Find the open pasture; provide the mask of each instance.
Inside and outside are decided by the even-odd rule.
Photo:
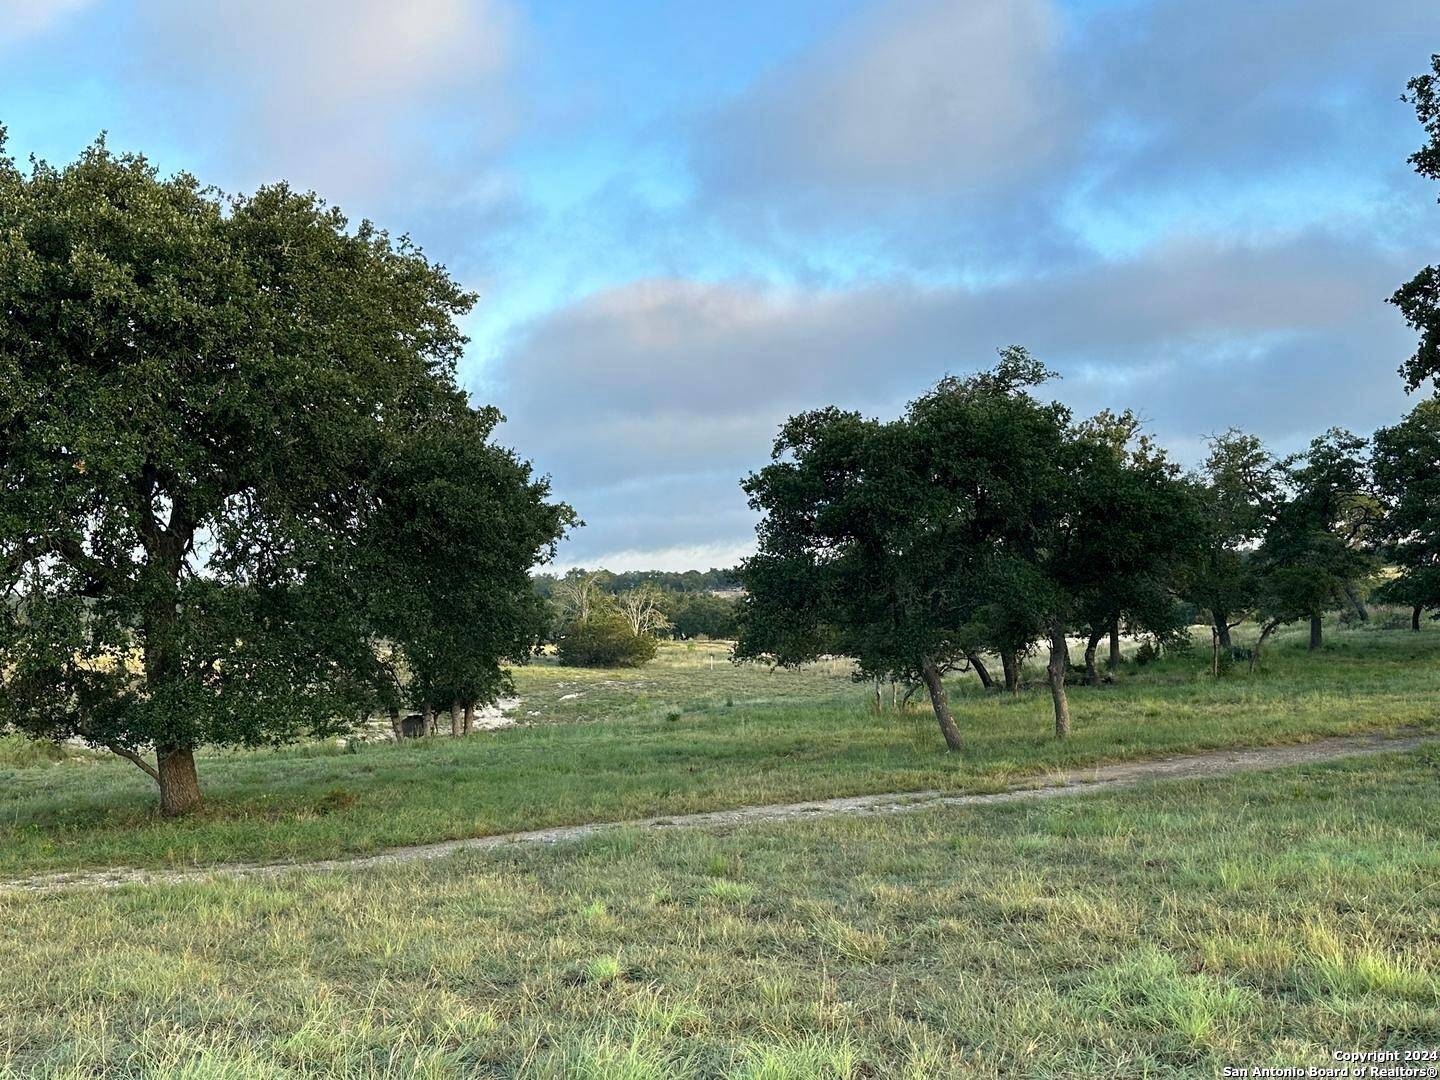
[[[751,826],[723,834],[619,832],[549,849],[514,849],[365,872],[287,875],[267,882],[214,881],[40,897],[0,894],[0,1077],[356,1078],[361,1077],[746,1078],[1215,1076],[1222,1064],[1325,1064],[1331,1050],[1440,1043],[1439,819],[1434,812],[1440,757],[1428,752],[1041,803]]]
[[[1381,611],[1371,627],[1332,629],[1323,651],[1307,653],[1300,631],[1280,635],[1255,674],[1238,668],[1213,680],[1206,649],[1141,667],[1127,661],[1112,685],[1074,688],[1075,735],[1063,744],[1051,738],[1048,697],[1039,686],[1013,696],[981,690],[971,674],[951,677],[952,700],[967,746],[961,753],[945,754],[928,705],[919,699],[908,709],[874,711],[872,687],[850,681],[848,663],[836,660],[789,672],[729,663],[724,643],[666,644],[651,665],[626,672],[566,669],[544,659],[516,671],[518,726],[469,736],[339,746],[332,742],[275,750],[206,752],[200,765],[208,804],[197,816],[175,821],[157,816],[150,781],[126,761],[84,753],[39,753],[32,743],[0,741],[0,878],[93,866],[183,866],[235,861],[288,861],[374,851],[393,846],[567,824],[837,796],[926,789],[990,791],[1026,776],[1199,749],[1290,742],[1357,732],[1436,728],[1440,691],[1440,632],[1431,623],[1415,635]]]

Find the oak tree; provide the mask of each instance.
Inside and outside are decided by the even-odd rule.
[[[1379,592],[1380,598],[1410,606],[1412,629],[1419,630],[1422,613],[1440,608],[1440,397],[1424,400],[1399,424],[1379,430],[1373,438],[1372,467],[1375,490],[1383,511],[1376,531],[1386,557],[1400,572],[1384,585]]]
[[[1029,392],[1050,374],[1022,349],[1007,349],[995,369],[965,378],[947,378],[889,423],[830,407],[796,416],[783,425],[768,465],[742,482],[753,507],[761,512],[757,554],[744,562],[738,658],[796,665],[830,652],[853,656],[862,678],[890,676],[926,687],[946,745],[957,750],[963,740],[949,707],[943,675],[982,649],[1003,646],[1020,649],[1033,640],[1050,605],[1051,587],[1035,557],[1060,502],[1060,475],[1052,464],[1064,454],[1068,414],[1061,406],[1037,401]]]
[[[1393,294],[1391,300],[1400,310],[1408,324],[1420,334],[1416,352],[1402,365],[1400,372],[1410,390],[1416,389],[1428,380],[1434,382],[1440,379],[1440,267],[1432,265],[1424,268]],[[1432,180],[1440,180],[1440,53],[1431,57],[1431,70],[1410,80],[1403,99],[1413,105],[1418,120],[1425,131],[1428,141],[1407,159],[1418,174]]]
[[[188,812],[201,800],[194,751],[207,744],[257,747],[350,726],[384,664],[366,640],[374,619],[339,571],[370,560],[403,569],[410,553],[368,543],[418,428],[427,418],[452,418],[464,403],[453,374],[465,340],[456,323],[474,299],[412,244],[280,184],[229,198],[182,173],[165,179],[141,156],[112,154],[102,139],[64,168],[37,162],[25,171],[0,152],[0,592],[0,707],[11,724],[39,738],[78,738],[128,758],[156,780],[164,813]],[[555,527],[546,509],[530,537]]]
[[[1260,584],[1254,553],[1280,498],[1281,473],[1279,464],[1258,437],[1233,428],[1210,438],[1208,454],[1197,480],[1203,533],[1193,571],[1184,587],[1187,598],[1208,613],[1220,646],[1229,651],[1232,645],[1231,631],[1252,615],[1259,599]]]
[[[1278,626],[1307,618],[1310,624],[1310,649],[1319,649],[1323,642],[1323,614],[1337,608],[1362,606],[1358,591],[1376,570],[1371,548],[1380,511],[1370,486],[1365,440],[1341,429],[1333,429],[1313,440],[1307,450],[1284,461],[1286,496],[1277,504],[1255,559],[1260,582],[1259,610],[1263,621],[1257,651]]]

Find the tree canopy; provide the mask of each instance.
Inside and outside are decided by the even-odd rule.
[[[1440,397],[1422,401],[1400,424],[1380,429],[1373,438],[1372,466],[1375,489],[1384,511],[1377,529],[1384,553],[1400,573],[1381,588],[1381,598],[1411,606],[1414,626],[1418,629],[1420,614],[1427,609],[1440,609]]]
[[[203,744],[265,745],[350,724],[377,675],[373,643],[386,632],[419,644],[427,632],[401,612],[426,607],[480,627],[462,665],[484,694],[494,689],[499,662],[523,640],[516,583],[572,520],[522,462],[487,442],[497,414],[470,409],[453,376],[465,340],[455,321],[475,300],[412,244],[280,184],[230,198],[182,173],[165,179],[141,156],[112,154],[102,139],[62,169],[38,162],[26,171],[0,155],[0,587],[8,599],[0,626],[3,706],[19,727],[39,736],[81,738],[129,757],[157,779],[166,812],[186,811],[200,799],[192,751]],[[393,581],[387,600],[376,604],[357,585]],[[474,552],[441,536],[469,532]]]
[[[1185,588],[1186,598],[1207,612],[1222,647],[1231,648],[1231,630],[1252,615],[1259,600],[1260,580],[1254,552],[1280,499],[1280,465],[1258,437],[1233,428],[1210,438],[1208,453],[1197,482],[1203,531],[1196,562]]]
[[[942,680],[945,671],[985,650],[1021,649],[1042,636],[1050,642],[1057,736],[1069,733],[1069,713],[1064,688],[1068,630],[1093,608],[1152,612],[1152,589],[1168,597],[1164,582],[1182,560],[1186,539],[1194,532],[1188,487],[1130,419],[1107,416],[1076,426],[1064,406],[1039,401],[1031,391],[1051,374],[1022,348],[1010,348],[993,369],[969,377],[944,379],[895,421],[881,422],[833,408],[793,416],[780,430],[770,464],[743,482],[753,507],[762,513],[757,554],[744,563],[739,657],[795,665],[832,651],[856,657],[861,673],[926,683],[947,747],[959,748],[961,737],[950,714]]]
[[[1261,642],[1278,625],[1308,618],[1311,623],[1311,648],[1321,645],[1321,618],[1326,610],[1359,604],[1356,590],[1376,570],[1370,543],[1380,514],[1370,489],[1365,439],[1336,428],[1312,440],[1307,450],[1283,462],[1287,494],[1276,506],[1256,556],[1260,584],[1259,609],[1265,622]]]
[[[655,633],[668,627],[668,622],[657,605],[658,591],[647,585],[616,596],[603,588],[600,573],[571,572],[557,582],[550,602],[554,605],[553,635],[561,663],[586,667],[639,667],[654,658],[657,648]]]
[[[1408,324],[1420,333],[1416,352],[1399,368],[1409,390],[1416,389],[1427,380],[1436,381],[1440,376],[1440,267],[1432,265],[1423,268],[1412,279],[1397,290],[1391,300],[1401,311]],[[1427,142],[1407,159],[1418,174],[1432,180],[1440,180],[1440,53],[1431,57],[1431,71],[1410,79],[1404,99],[1412,105],[1427,137]]]

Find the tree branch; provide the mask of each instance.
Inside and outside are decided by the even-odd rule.
[[[78,540],[67,537],[47,537],[30,540],[20,544],[3,565],[5,577],[9,578],[18,573],[27,563],[47,555],[56,555],[73,569],[87,577],[82,590],[86,595],[102,595],[106,586],[117,591],[126,583],[117,569],[86,552]]]
[[[158,771],[142,756],[131,750],[107,743],[107,748],[116,755],[132,762],[158,783],[159,779]]]

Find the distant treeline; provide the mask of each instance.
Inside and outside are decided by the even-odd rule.
[[[578,568],[567,573],[566,577],[591,577],[602,591],[617,596],[643,585],[651,585],[666,592],[736,592],[740,587],[740,572],[735,569],[718,569],[712,566],[707,570],[627,570],[623,573],[614,573],[610,570],[587,570]],[[533,575],[537,593],[549,600],[554,594],[554,587],[561,577],[552,573],[538,573]]]
[[[603,570],[592,571],[576,568],[564,575],[538,574],[532,576],[536,593],[556,609],[557,588],[566,582],[587,581],[608,597],[627,597],[642,591],[652,594],[654,607],[665,617],[666,626],[651,626],[650,633],[681,639],[697,638],[730,639],[737,634],[738,597],[741,589],[737,570],[716,568],[679,572],[657,571],[628,571],[619,573]],[[565,621],[557,611],[556,626]]]
[[[656,570],[613,572],[602,569],[591,571],[577,567],[564,576],[591,576],[602,591],[615,595],[633,590],[643,585],[650,585],[667,592],[684,593],[734,592],[741,587],[737,568],[712,568],[702,572],[697,570],[674,572]],[[541,573],[533,576],[537,593],[547,599],[553,595],[556,583],[561,579],[559,575]]]

